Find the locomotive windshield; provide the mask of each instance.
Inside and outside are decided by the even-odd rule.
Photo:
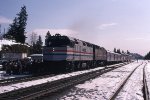
[[[71,46],[72,43],[71,42],[67,36],[66,36],[54,35],[56,36],[51,36],[46,39],[45,44],[47,46],[54,47],[67,46]]]

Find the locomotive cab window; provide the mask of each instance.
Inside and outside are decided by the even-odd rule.
[[[86,44],[87,43],[83,42],[83,46],[86,46]]]
[[[77,39],[74,39],[76,45],[77,43],[78,45],[78,43]]]

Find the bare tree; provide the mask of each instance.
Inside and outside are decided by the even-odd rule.
[[[32,47],[34,43],[35,44],[37,40],[37,34],[34,32],[32,32],[31,37],[31,43]]]

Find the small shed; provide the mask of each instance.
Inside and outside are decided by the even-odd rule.
[[[27,53],[3,53],[2,56],[2,58],[8,60],[12,60],[23,59],[27,57]]]
[[[3,43],[7,41],[3,41],[1,44],[0,42],[1,46],[0,44],[1,48],[0,46],[1,52],[1,58],[3,59],[10,60],[23,59],[27,57],[29,49],[29,45],[25,44],[17,43]]]

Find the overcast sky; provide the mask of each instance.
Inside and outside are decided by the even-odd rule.
[[[47,31],[49,30],[51,34],[58,33],[70,36],[102,46],[109,50],[113,50],[114,47],[125,51],[127,50],[144,55],[150,51],[150,45],[149,47],[150,39],[150,0],[0,0],[0,23],[2,26],[2,32],[4,28],[8,29],[8,25],[13,22],[12,21],[21,8],[24,4],[27,8],[28,17],[27,26],[26,30],[27,34],[31,34],[33,32],[40,34],[44,37]]]

